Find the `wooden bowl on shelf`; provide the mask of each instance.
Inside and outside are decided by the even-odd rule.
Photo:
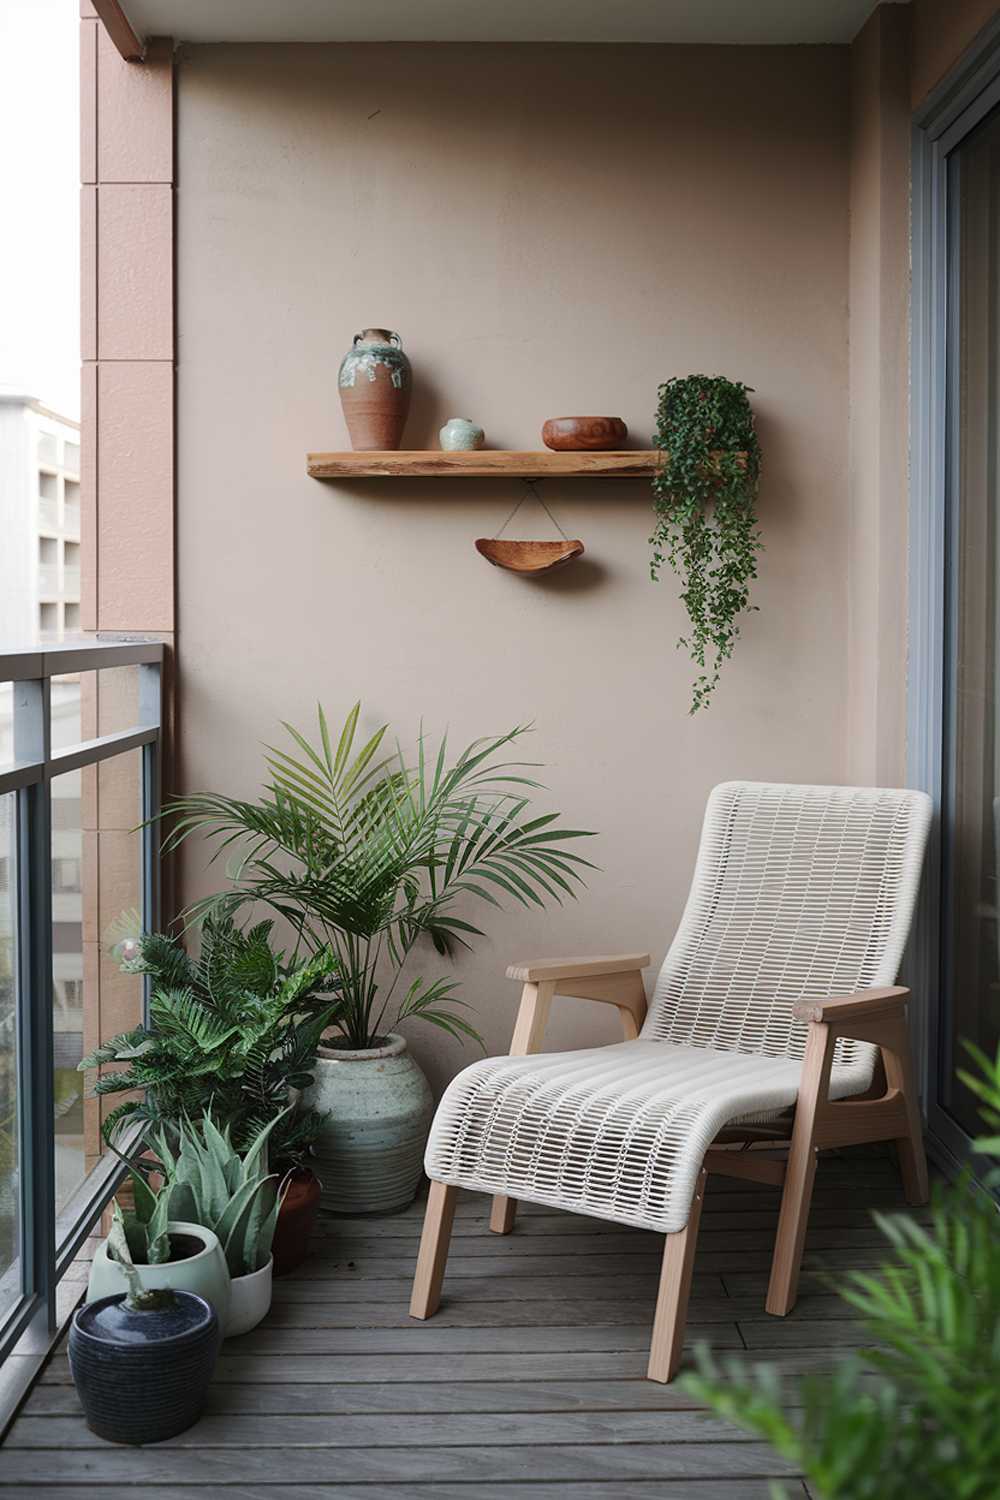
[[[491,539],[481,538],[475,541],[476,550],[494,565],[519,574],[543,574],[562,566],[584,553],[584,544],[579,540],[544,541]]]
[[[542,427],[542,438],[545,446],[554,451],[610,451],[619,448],[627,437],[628,428],[622,418],[601,416],[549,418]]]

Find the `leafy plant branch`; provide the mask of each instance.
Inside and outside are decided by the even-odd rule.
[[[452,761],[445,736],[433,754],[421,732],[413,764],[399,749],[383,754],[387,725],[360,743],[356,704],[334,740],[321,707],[315,741],[285,723],[292,746],[266,749],[268,780],[257,802],[206,793],[179,799],[165,812],[170,824],[164,849],[175,850],[197,833],[213,844],[212,860],[228,857],[229,887],[194,904],[184,916],[189,923],[224,916],[233,920],[245,907],[262,903],[288,922],[305,951],[332,954],[341,999],[335,1022],[346,1044],[361,1050],[382,1037],[404,970],[420,938],[428,936],[442,955],[484,934],[463,912],[471,902],[500,907],[505,897],[538,908],[575,894],[589,862],[568,846],[588,833],[555,826],[558,814],[531,815],[534,763],[507,758],[509,749],[527,732],[525,726],[471,743]],[[450,980],[412,980],[395,1009],[395,1021],[420,1018],[456,1037],[479,1039]]]

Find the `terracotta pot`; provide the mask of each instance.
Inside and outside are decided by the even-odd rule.
[[[565,417],[550,419],[545,422],[542,429],[542,440],[549,449],[556,451],[609,451],[620,447],[627,436],[627,427],[624,421],[617,417],[586,417]]]
[[[320,1206],[321,1185],[315,1174],[309,1168],[298,1168],[293,1172],[278,1214],[272,1246],[275,1276],[286,1275],[296,1269],[306,1257]]]
[[[409,360],[403,352],[399,335],[388,330],[370,328],[354,337],[353,346],[341,363],[338,379],[340,398],[353,449],[357,451],[394,450],[399,448],[410,403],[412,378]]]

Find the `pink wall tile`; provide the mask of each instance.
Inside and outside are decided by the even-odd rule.
[[[81,189],[80,206],[80,245],[81,267],[80,299],[81,319],[81,358],[84,362],[97,358],[97,278],[98,258],[97,235],[97,187],[84,185]]]
[[[172,188],[165,184],[103,184],[97,190],[97,291],[99,314],[98,357],[103,360],[168,360],[173,357]]]
[[[84,363],[81,370],[81,627],[89,632],[98,628],[97,575],[98,571],[98,521],[97,366],[92,363]]]
[[[99,23],[95,20],[84,20],[80,27],[80,175],[82,184],[96,182],[97,172],[97,37]]]
[[[172,43],[151,45],[143,64],[127,63],[121,58],[102,26],[99,31],[97,49],[97,85],[98,121],[97,168],[100,182],[171,182],[173,173],[172,84]]]
[[[81,19],[96,19],[97,13],[93,5],[90,0],[80,0],[80,15]]]
[[[142,631],[172,631],[174,616],[173,521],[173,368],[170,363],[112,362],[98,365],[98,399],[97,442],[100,479],[100,514],[98,566],[98,628],[105,630]]]

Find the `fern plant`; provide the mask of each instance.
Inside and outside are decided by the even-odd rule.
[[[740,632],[739,617],[751,607],[749,585],[756,576],[756,559],[762,545],[755,511],[760,468],[760,449],[748,396],[751,388],[723,377],[693,376],[672,379],[660,386],[654,443],[665,455],[653,480],[655,524],[652,536],[651,578],[656,581],[665,560],[682,581],[681,597],[690,620],[690,632],[677,643],[688,650],[699,671],[692,689],[691,714],[706,706],[718,683],[722,664],[731,657]]]
[[[381,757],[386,726],[357,746],[360,704],[355,704],[335,740],[320,708],[316,743],[286,724],[293,747],[266,752],[269,781],[256,802],[207,793],[178,799],[165,811],[171,825],[164,847],[173,852],[195,833],[215,843],[213,858],[230,855],[230,887],[191,906],[186,920],[231,917],[248,906],[265,905],[290,924],[301,952],[332,954],[342,1002],[334,1018],[344,1045],[360,1050],[380,1043],[389,1027],[410,1019],[423,1019],[457,1038],[481,1039],[464,1014],[455,982],[444,978],[402,980],[417,941],[427,935],[442,954],[482,933],[463,913],[474,902],[499,907],[503,896],[530,907],[573,895],[587,861],[566,847],[585,833],[553,826],[558,814],[531,815],[529,793],[539,784],[527,774],[530,764],[501,758],[525,729],[475,742],[450,761],[445,739],[432,757],[421,735],[414,765],[399,750]]]
[[[684,1377],[681,1384],[719,1415],[764,1438],[807,1477],[816,1500],[993,1500],[1000,1491],[1000,1424],[997,1420],[997,1397],[1000,1390],[1000,1219],[997,1204],[966,1177],[938,1192],[929,1225],[922,1226],[903,1216],[874,1216],[889,1241],[893,1256],[877,1273],[854,1272],[838,1288],[870,1332],[874,1348],[843,1362],[833,1374],[795,1379],[796,1410],[791,1410],[779,1374],[765,1365],[750,1372],[733,1361],[719,1369],[704,1350],[698,1352],[699,1374]],[[984,1157],[1000,1158],[1000,1051],[993,1062],[974,1049],[979,1072],[962,1078],[980,1097],[983,1117],[994,1133],[975,1143]],[[993,1168],[984,1186],[997,1188],[1000,1172]]]
[[[236,1148],[248,1150],[255,1137],[281,1114],[271,1145],[275,1164],[283,1169],[302,1160],[319,1129],[320,1117],[303,1107],[286,1114],[291,1092],[309,1086],[321,1038],[339,1010],[340,998],[332,989],[334,961],[329,951],[321,948],[305,960],[288,964],[271,946],[272,921],[264,921],[243,932],[228,915],[222,914],[205,920],[197,958],[189,955],[178,939],[156,934],[137,937],[122,965],[124,972],[151,976],[150,1024],[109,1039],[79,1063],[80,1071],[108,1063],[127,1066],[101,1075],[94,1088],[98,1097],[140,1089],[143,1095],[123,1101],[106,1118],[102,1129],[107,1140],[125,1120],[140,1120],[172,1127],[185,1118],[199,1119],[209,1109],[229,1126]]]

